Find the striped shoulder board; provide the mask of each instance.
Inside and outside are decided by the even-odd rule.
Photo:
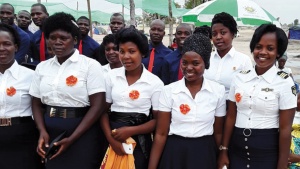
[[[247,74],[252,70],[244,70],[239,72],[242,74]]]
[[[281,78],[286,79],[289,77],[288,73],[287,73],[283,71],[279,71],[278,73],[277,71],[277,76],[278,74]]]

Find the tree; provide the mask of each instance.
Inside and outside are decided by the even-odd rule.
[[[181,8],[181,4],[180,6],[177,2],[174,2],[175,7],[177,8]]]
[[[169,21],[169,35],[170,33],[169,38],[169,45],[171,46],[173,38],[173,26],[172,17],[173,19],[172,14],[172,6],[171,6],[173,1],[172,0],[168,0],[169,15],[169,19],[168,17]]]
[[[187,9],[191,9],[201,4],[202,2],[203,4],[203,0],[189,0],[185,2],[185,8]]]
[[[90,24],[89,28],[91,31],[90,32],[90,36],[93,37],[93,35],[92,31],[93,33],[92,29],[93,31],[92,26],[92,22],[91,11],[90,4],[90,0],[87,0],[88,9],[88,13],[90,22],[89,24]]]
[[[135,21],[135,5],[134,0],[129,0],[130,6],[130,25],[135,25],[136,24]]]
[[[297,19],[294,20],[294,25],[298,25],[299,24],[299,20]]]

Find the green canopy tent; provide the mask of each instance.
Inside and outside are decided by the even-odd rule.
[[[57,12],[63,12],[68,13],[72,15],[76,18],[81,17],[79,16],[84,16],[88,17],[88,11],[79,11],[72,9],[68,7],[62,3],[44,3],[44,2],[41,4],[45,5],[49,14],[50,15],[51,15]],[[9,2],[6,0],[0,0],[0,4],[5,3],[9,3],[14,6],[16,15],[20,10],[25,10],[30,11],[31,5],[37,3],[36,1],[28,1],[24,0],[20,1],[16,0],[10,0]],[[92,17],[92,21],[96,21],[100,23],[109,23],[110,21],[111,14],[110,13],[106,13],[98,10],[92,10],[91,13]],[[125,18],[127,17],[128,19],[128,16],[125,16]]]

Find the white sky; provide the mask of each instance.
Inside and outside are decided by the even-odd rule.
[[[280,17],[280,20],[279,20],[282,24],[287,23],[292,23],[295,19],[299,19],[300,21],[300,0],[252,0],[257,3],[262,7],[271,13],[275,18]],[[90,0],[91,2],[91,6],[92,10],[100,10],[108,13],[119,12],[122,10],[121,5],[113,4],[103,0]],[[78,9],[81,10],[87,10],[87,1],[85,0],[47,0],[49,2],[58,2],[63,3],[67,6],[73,9],[76,9],[77,3],[78,1]],[[177,1],[180,5],[184,5],[184,0],[175,0],[176,3]],[[128,10],[124,10],[126,14],[129,14]],[[137,11],[137,14],[141,14],[141,11]],[[43,2],[46,2],[46,0],[40,0]],[[168,1],[166,0],[161,0],[164,1]]]

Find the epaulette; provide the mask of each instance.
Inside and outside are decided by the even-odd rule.
[[[289,77],[288,73],[287,73],[283,71],[280,71],[277,73],[281,78],[286,79]]]
[[[252,70],[244,70],[242,71],[241,71],[238,73],[247,74]]]

